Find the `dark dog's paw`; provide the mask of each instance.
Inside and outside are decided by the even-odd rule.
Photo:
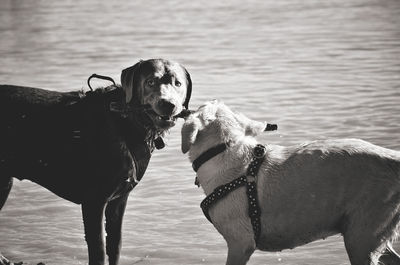
[[[0,254],[0,265],[11,265],[14,263],[12,263],[6,258]]]
[[[5,258],[6,257],[0,256],[0,265],[23,265],[23,262],[20,262],[14,263]]]
[[[0,265],[22,265],[25,264],[21,261],[22,262],[12,262],[0,254]],[[45,264],[41,262],[36,265],[45,265]]]

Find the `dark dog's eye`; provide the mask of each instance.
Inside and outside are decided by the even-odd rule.
[[[152,86],[156,85],[155,84],[155,80],[154,79],[150,79],[147,81],[147,85]]]
[[[181,82],[180,82],[176,80],[175,82],[175,86],[180,87],[181,86]]]

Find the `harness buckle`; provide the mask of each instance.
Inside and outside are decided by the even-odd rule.
[[[81,131],[79,130],[73,130],[72,133],[72,138],[75,139],[80,139],[81,137]]]
[[[253,150],[253,156],[258,159],[263,158],[265,156],[266,152],[266,147],[264,145],[258,144],[257,144]]]

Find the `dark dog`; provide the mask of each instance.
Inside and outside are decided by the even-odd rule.
[[[12,186],[12,177],[30,180],[48,189],[59,196],[75,203],[81,204],[90,265],[101,265],[105,263],[105,254],[109,255],[109,264],[118,264],[121,245],[121,225],[129,192],[134,188],[145,172],[152,152],[164,133],[174,125],[178,114],[188,107],[192,86],[190,76],[183,66],[160,58],[139,62],[133,66],[122,71],[121,80],[122,86],[112,86],[84,94],[80,92],[70,92],[64,93],[34,88],[6,85],[0,86],[0,210],[4,204]],[[0,265],[9,264],[8,260],[0,255]],[[104,241],[104,214],[106,219],[105,229],[107,233],[106,245]]]

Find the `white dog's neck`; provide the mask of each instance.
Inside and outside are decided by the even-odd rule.
[[[230,142],[229,145],[225,151],[213,157],[200,166],[197,172],[197,178],[206,195],[212,193],[215,188],[219,186],[227,183],[245,174],[247,167],[252,157],[252,149],[257,145],[257,141],[252,137],[245,137],[235,142]],[[192,162],[199,156],[208,149],[222,143],[216,143],[212,145],[206,145],[209,147],[204,150],[196,150],[197,148],[191,148],[190,158],[191,162]],[[202,144],[198,146],[205,146]]]

